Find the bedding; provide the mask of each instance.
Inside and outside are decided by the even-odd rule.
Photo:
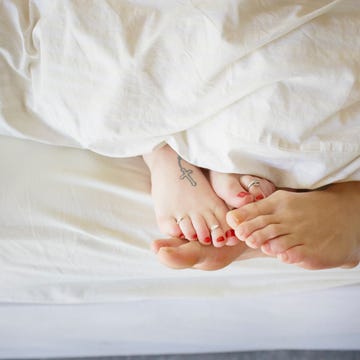
[[[219,171],[245,173],[268,177],[279,186],[314,188],[335,181],[359,180],[359,160],[360,138],[359,109],[360,9],[356,0],[276,1],[162,1],[148,0],[116,1],[18,1],[2,0],[0,8],[0,358],[150,354],[298,348],[305,349],[359,349],[359,320],[360,266],[353,269],[331,269],[313,272],[264,258],[242,261],[215,272],[188,270],[174,271],[159,264],[149,248],[151,241],[162,236],[157,229],[151,201],[149,172],[139,155],[167,143],[192,163]]]
[[[232,0],[172,1],[144,0],[120,1],[5,1],[1,2],[0,73],[1,85],[0,134],[91,150],[103,155],[114,157],[139,156],[166,142],[191,163],[223,172],[249,173],[268,178],[278,186],[301,188],[314,188],[338,181],[359,180],[360,156],[360,81],[360,8],[357,0],[275,1]]]
[[[52,146],[8,137],[0,136],[0,297],[0,358],[5,359],[181,353],[219,352],[273,349],[330,349],[359,350],[360,328],[359,308],[360,300],[360,266],[352,270],[332,269],[312,272],[269,259],[255,259],[234,263],[227,268],[216,272],[207,272],[191,270],[171,270],[159,264],[149,249],[150,240],[161,236],[156,228],[149,192],[149,175],[146,167],[140,158],[114,159],[101,156],[87,150]]]

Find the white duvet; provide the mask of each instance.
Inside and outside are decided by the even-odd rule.
[[[140,155],[166,142],[190,162],[223,172],[251,173],[269,178],[279,186],[313,188],[337,181],[360,180],[360,4],[358,0],[304,0],[300,1],[250,0],[199,0],[187,1],[157,0],[107,1],[18,1],[2,0],[0,7],[0,134],[35,140],[52,144],[85,148],[110,157],[126,157]]]

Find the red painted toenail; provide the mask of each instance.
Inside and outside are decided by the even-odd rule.
[[[194,236],[193,234],[191,238],[194,240],[198,239],[197,238],[197,235],[195,233]]]
[[[260,195],[258,195],[254,198],[258,201],[264,199],[264,197],[261,193]]]
[[[250,194],[247,192],[241,192],[237,194],[237,197],[241,197],[242,198],[247,196],[248,195]]]
[[[221,242],[225,241],[225,239],[222,235],[221,237],[217,238],[217,242]]]
[[[233,237],[235,236],[235,231],[232,229],[228,229],[230,230],[227,230],[225,234],[226,238]]]
[[[206,237],[204,240],[205,243],[210,243],[211,242],[211,238],[210,237]]]
[[[179,236],[179,238],[183,239],[184,237],[185,239],[185,235],[181,233]]]

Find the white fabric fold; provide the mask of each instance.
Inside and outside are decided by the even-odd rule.
[[[298,188],[313,188],[333,182],[360,179],[360,29],[360,8],[357,0],[275,1],[232,0],[166,1],[39,1],[18,2],[5,0],[1,2],[0,49],[0,134],[26,138],[53,144],[85,148],[107,156],[120,157],[137,156],[167,142],[191,163],[223,172],[249,173],[267,177],[277,185]]]

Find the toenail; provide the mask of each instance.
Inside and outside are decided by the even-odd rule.
[[[226,231],[225,234],[226,238],[233,237],[235,236],[235,231],[232,229],[230,229]]]
[[[195,234],[191,236],[191,238],[192,240],[196,240],[197,239],[197,235]]]
[[[241,197],[242,198],[247,196],[251,193],[245,192],[241,192],[237,194],[237,197]]]
[[[184,239],[185,237],[185,236],[182,232],[179,236],[179,238]]]
[[[206,237],[204,240],[205,243],[210,243],[211,242],[211,238],[210,237]]]
[[[256,200],[258,201],[264,199],[264,195],[260,194],[256,196],[255,199]]]
[[[225,240],[226,239],[222,236],[217,238],[217,242],[224,242]]]

